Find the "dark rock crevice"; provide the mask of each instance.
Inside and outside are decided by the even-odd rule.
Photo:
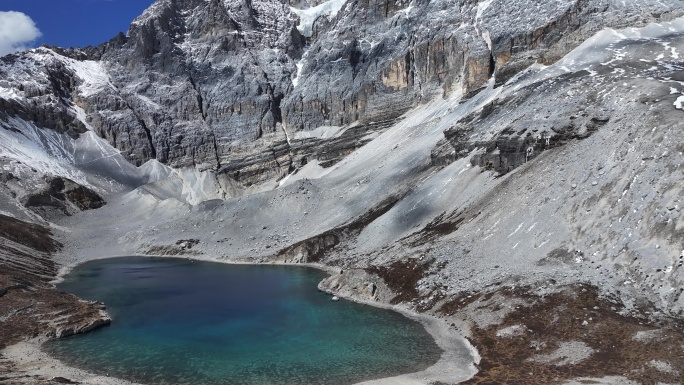
[[[488,77],[491,78],[494,74],[496,71],[496,62],[495,62],[493,54],[490,52],[490,59],[489,66]]]
[[[198,108],[203,121],[206,121],[206,114],[204,106],[204,99],[203,99],[201,91],[198,86],[195,82],[192,76],[188,78],[191,85],[194,90],[196,95]]]
[[[216,170],[220,170],[222,166],[221,161],[219,155],[219,151],[217,143],[215,134],[213,134],[212,137],[211,136],[214,151],[216,164]]]

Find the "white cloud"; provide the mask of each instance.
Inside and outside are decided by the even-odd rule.
[[[31,43],[41,36],[41,33],[31,18],[24,13],[13,11],[0,11],[0,56],[29,48]]]

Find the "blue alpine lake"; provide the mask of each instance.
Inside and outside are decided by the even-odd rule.
[[[147,384],[201,384],[272,385],[345,384],[423,370],[439,359],[441,351],[422,325],[393,311],[346,301],[331,301],[330,295],[317,291],[317,285],[327,274],[311,268],[264,265],[234,265],[166,258],[126,257],[93,261],[77,266],[58,287],[86,299],[104,302],[113,320],[111,325],[89,333],[49,342],[43,346],[50,354],[75,367]]]

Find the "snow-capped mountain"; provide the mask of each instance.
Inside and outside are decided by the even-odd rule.
[[[401,303],[413,309],[437,313],[459,298],[468,307],[473,293],[495,292],[499,287],[534,287],[542,300],[554,288],[581,283],[598,287],[601,294],[620,301],[628,312],[680,318],[684,309],[682,261],[684,257],[682,111],[684,104],[684,2],[648,0],[553,0],[322,1],[158,0],[131,24],[130,30],[97,47],[74,49],[43,47],[0,58],[0,214],[52,226],[65,248],[55,257],[65,266],[95,257],[140,254],[191,255],[198,258],[260,262],[315,262],[338,267],[343,271],[321,287],[366,300]],[[390,273],[399,265],[403,284],[396,286]],[[458,318],[476,322],[479,307]],[[415,282],[409,270],[420,267]]]
[[[414,106],[438,96],[476,92],[494,77],[499,85],[533,63],[551,64],[601,28],[631,26],[674,17],[680,12],[679,2],[537,1],[433,2],[351,2],[329,1],[303,10],[277,1],[158,1],[133,22],[126,36],[121,35],[100,46],[81,50],[39,49],[6,57],[2,69],[3,114],[17,116],[40,127],[76,135],[85,132],[87,125],[137,166],[153,158],[171,166],[216,170],[248,185],[283,176],[307,159],[318,158],[319,146],[296,140],[297,134],[325,126],[342,127],[357,125],[356,131],[377,131]],[[349,135],[356,144],[360,135]]]

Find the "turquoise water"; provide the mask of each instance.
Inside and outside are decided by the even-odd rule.
[[[334,302],[315,288],[325,274],[314,269],[295,267],[234,265],[163,258],[126,257],[88,262],[73,270],[58,287],[86,299],[102,301],[106,304],[113,319],[111,326],[89,333],[47,343],[44,349],[67,363],[98,373],[150,384],[200,384],[271,385],[346,384],[421,370],[438,361],[441,351],[421,325],[395,312],[345,301]]]

